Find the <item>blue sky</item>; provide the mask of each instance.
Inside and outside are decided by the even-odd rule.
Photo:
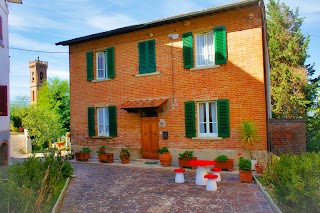
[[[68,47],[58,46],[54,46],[57,42],[117,28],[130,25],[153,20],[183,13],[234,2],[237,0],[160,0],[156,1],[146,0],[101,0],[97,1],[89,0],[57,0],[53,1],[33,0],[23,0],[23,4],[9,4],[9,25],[10,59],[11,70],[10,77],[10,86],[11,100],[18,96],[30,96],[29,69],[28,65],[30,61],[34,60],[39,56],[41,61],[48,61],[48,78],[57,76],[63,79],[69,79],[69,67],[68,54],[64,53],[45,53],[39,51],[56,52],[68,52]],[[300,12],[300,17],[306,17],[301,31],[306,35],[311,35],[311,39],[308,52],[311,57],[307,59],[306,64],[315,62],[316,74],[320,74],[319,48],[320,44],[320,0],[283,0],[284,3],[293,9],[299,6]],[[35,50],[35,52],[18,50],[12,48]]]

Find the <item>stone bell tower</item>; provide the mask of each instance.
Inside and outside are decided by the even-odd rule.
[[[40,61],[38,56],[38,58],[37,59],[33,61],[29,61],[30,77],[30,104],[36,104],[39,90],[43,84],[43,82],[47,80],[47,74],[48,62]]]

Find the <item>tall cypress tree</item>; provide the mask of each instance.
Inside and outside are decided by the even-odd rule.
[[[269,49],[271,70],[270,74],[271,82],[271,88],[272,110],[274,118],[295,118],[306,117],[306,113],[310,108],[316,96],[316,92],[318,85],[319,77],[315,78],[310,77],[314,74],[313,65],[305,65],[305,59],[310,56],[307,53],[308,45],[310,40],[309,36],[305,37],[301,32],[301,27],[303,23],[303,18],[299,17],[299,12],[298,7],[294,12],[287,6],[283,3],[274,0],[270,0],[267,6],[268,43]]]

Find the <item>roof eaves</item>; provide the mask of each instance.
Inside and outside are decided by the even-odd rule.
[[[70,45],[79,43],[92,40],[106,37],[120,34],[127,33],[132,31],[146,28],[162,24],[185,19],[198,16],[200,15],[204,15],[224,10],[230,9],[236,7],[248,5],[257,2],[262,1],[260,0],[244,0],[240,1],[224,5],[217,6],[197,11],[190,12],[188,13],[168,17],[139,24],[133,25],[128,26],[107,31],[99,33],[89,35],[72,39],[63,41],[56,43],[56,45]]]

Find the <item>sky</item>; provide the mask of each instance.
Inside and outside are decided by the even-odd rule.
[[[39,57],[41,61],[48,61],[48,77],[50,78],[58,76],[61,79],[69,80],[69,62],[68,47],[54,45],[58,42],[135,24],[149,21],[170,16],[234,2],[238,0],[139,0],[52,0],[48,1],[38,0],[23,0],[23,5],[9,3],[9,22],[10,68],[10,95],[12,100],[19,96],[30,96],[30,80],[29,61],[32,61]],[[300,16],[305,17],[302,29],[302,34],[311,36],[308,53],[311,56],[307,59],[306,64],[315,63],[316,74],[320,76],[320,63],[319,59],[320,45],[320,0],[280,0],[293,9],[299,7]],[[20,49],[30,50],[32,51],[25,51]],[[268,0],[264,0],[266,5]]]

